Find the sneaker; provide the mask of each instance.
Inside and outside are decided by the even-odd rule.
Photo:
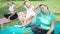
[[[14,26],[20,28],[18,27],[22,27],[22,25],[14,25]]]

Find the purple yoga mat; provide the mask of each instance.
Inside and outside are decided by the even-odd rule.
[[[11,21],[10,20],[5,18],[0,18],[0,24],[2,23],[6,23]]]

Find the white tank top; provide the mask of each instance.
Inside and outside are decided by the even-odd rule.
[[[32,18],[32,19],[35,23],[36,21],[36,13],[31,9],[34,7],[28,8],[25,6],[23,7],[25,7],[27,11],[26,18],[30,17],[30,15],[35,17]]]
[[[14,10],[14,6],[16,5],[11,5],[13,6],[9,6],[9,10],[11,13],[15,13],[13,12]]]

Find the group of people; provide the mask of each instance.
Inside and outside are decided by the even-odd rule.
[[[29,1],[24,1],[23,6],[24,6],[26,10],[26,15],[24,12],[20,12],[20,15],[18,15],[16,11],[16,7],[14,3],[11,1],[9,1],[8,4],[9,9],[10,13],[11,14],[4,14],[4,17],[10,20],[17,19],[18,18],[21,22],[23,24],[18,27],[22,27],[24,29],[28,26],[32,24],[33,25],[36,23],[36,18],[38,14],[42,17],[39,18],[41,23],[40,26],[35,26],[31,26],[31,30],[35,33],[33,34],[54,34],[54,27],[56,20],[56,19],[55,15],[51,12],[46,4],[40,4],[40,3],[33,6],[31,5]],[[38,7],[39,9],[40,10],[37,9]]]

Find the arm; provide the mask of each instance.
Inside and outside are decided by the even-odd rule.
[[[28,17],[28,18],[24,20],[24,23],[26,23],[34,17],[32,16]]]
[[[54,28],[55,22],[52,22],[51,28],[50,29],[47,33],[47,34],[51,34],[53,32]]]
[[[41,3],[37,4],[32,8],[38,15],[39,13],[40,8],[39,10],[36,9],[40,4]]]
[[[32,16],[31,16],[27,18],[26,21],[30,20],[34,17]]]
[[[35,10],[38,6],[39,8],[40,3],[38,4],[36,4],[33,9]]]
[[[38,14],[39,14],[39,10],[33,10]]]

